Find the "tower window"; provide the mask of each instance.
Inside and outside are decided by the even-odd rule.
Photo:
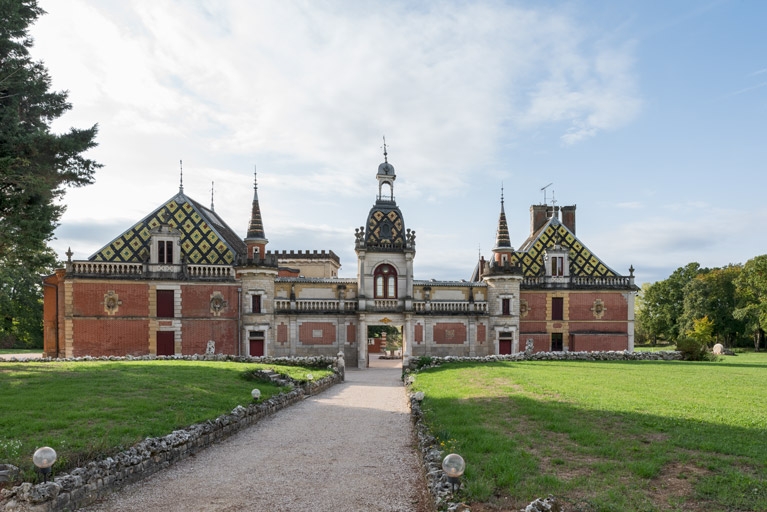
[[[386,264],[380,266],[375,270],[374,277],[375,288],[374,289],[374,298],[397,298],[397,273],[393,266]]]
[[[511,299],[507,298],[503,298],[502,301],[502,315],[507,316],[511,315],[511,310],[510,303]]]
[[[252,295],[252,312],[255,313],[260,313],[262,312],[261,307],[261,295]]]

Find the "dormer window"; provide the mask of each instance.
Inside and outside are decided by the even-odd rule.
[[[555,277],[560,278],[565,277],[569,277],[569,254],[566,248],[555,246],[554,248],[550,249],[545,252],[545,269],[547,277]]]
[[[158,263],[163,264],[173,264],[173,242],[166,240],[159,240],[157,244]]]
[[[162,265],[179,265],[181,261],[181,255],[178,247],[180,244],[181,233],[176,229],[167,225],[162,225],[151,231],[150,250],[150,263]]]
[[[551,275],[555,277],[564,277],[564,256],[555,256],[551,258]]]

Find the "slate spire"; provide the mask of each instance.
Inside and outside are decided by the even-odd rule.
[[[265,239],[265,235],[263,226],[258,197],[257,178],[257,174],[254,170],[254,196],[252,204],[252,210],[246,240],[256,240]]]
[[[511,249],[510,236],[504,209],[503,187],[502,186],[501,197],[501,209],[498,224],[496,239],[495,249],[502,249],[506,248]]]

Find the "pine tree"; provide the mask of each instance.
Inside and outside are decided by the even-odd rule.
[[[101,165],[84,157],[83,153],[95,146],[97,126],[86,129],[74,129],[62,134],[53,133],[49,125],[72,107],[67,101],[67,93],[50,91],[51,81],[43,62],[34,62],[28,52],[33,43],[28,33],[29,26],[44,13],[35,0],[0,0],[0,340],[19,340],[41,346],[42,330],[41,291],[38,276],[51,270],[57,259],[48,244],[65,207],[59,203],[66,186],[82,186],[92,183],[94,171]]]

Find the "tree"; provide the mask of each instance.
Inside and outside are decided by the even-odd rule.
[[[92,183],[93,175],[99,164],[82,155],[95,145],[97,126],[82,130],[72,128],[68,133],[58,134],[51,132],[50,124],[72,107],[67,101],[67,93],[50,91],[51,80],[43,63],[33,61],[28,52],[33,43],[28,33],[29,26],[44,13],[35,0],[1,0],[0,8],[0,298],[0,338],[31,339],[35,331],[43,331],[39,303],[41,292],[39,275],[50,271],[56,262],[55,256],[48,246],[65,207],[59,203],[66,186],[82,186]],[[36,314],[40,321],[33,320]]]
[[[695,322],[705,317],[712,323],[712,335],[728,346],[733,346],[736,341],[742,337],[745,331],[744,321],[734,318],[733,314],[736,304],[735,279],[739,276],[742,267],[738,265],[730,265],[723,268],[716,268],[698,275],[687,283],[684,289],[684,307],[681,323],[684,331],[692,331]]]
[[[738,306],[733,313],[734,317],[744,321],[747,329],[753,333],[755,348],[758,352],[761,342],[764,338],[764,333],[767,328],[767,255],[762,255],[749,260],[744,266],[740,274],[735,281]]]
[[[684,287],[699,273],[709,271],[705,269],[701,269],[698,263],[693,262],[676,270],[665,280],[656,282],[650,285],[643,291],[641,313],[639,321],[643,331],[656,343],[658,338],[669,340],[676,340],[684,330],[681,324],[680,320],[684,311]]]

